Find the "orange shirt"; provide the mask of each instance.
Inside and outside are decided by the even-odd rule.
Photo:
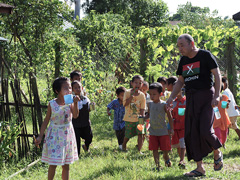
[[[138,122],[138,117],[140,113],[141,108],[142,109],[144,110],[146,105],[146,99],[144,93],[143,94],[140,90],[138,96],[133,96],[133,98],[130,104],[126,106],[125,107],[125,114],[123,119],[124,121],[133,122]],[[127,99],[131,96],[131,89],[125,91],[123,99],[123,104],[125,104]]]
[[[218,107],[221,117],[220,119],[216,119],[214,116],[214,119],[213,128],[217,128],[217,127],[221,129],[222,130],[226,130],[231,123],[229,117],[227,113],[226,108],[223,108],[221,107],[222,101],[228,101],[228,97],[226,95],[222,95],[221,100],[218,104]]]

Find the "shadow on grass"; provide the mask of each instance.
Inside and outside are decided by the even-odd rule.
[[[233,150],[227,153],[224,153],[223,157],[224,155],[224,158],[236,158],[234,157],[239,156],[240,158],[240,153],[239,149],[234,149],[236,150]]]
[[[104,167],[102,170],[96,171],[95,170],[94,174],[90,174],[90,175],[84,178],[85,179],[87,180],[92,179],[96,179],[102,176],[103,175],[109,174],[110,176],[114,176],[115,173],[123,172],[127,169],[125,167],[121,167],[107,166],[108,167]]]
[[[155,178],[145,178],[142,180],[184,180],[191,179],[195,179],[197,178],[189,177],[185,177],[184,175],[174,176],[166,175],[168,176],[165,175],[164,177],[162,176]]]

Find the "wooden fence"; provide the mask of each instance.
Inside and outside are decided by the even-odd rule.
[[[42,108],[47,108],[47,105],[41,105],[40,102],[37,84],[36,78],[33,74],[29,74],[29,77],[27,85],[28,89],[28,93],[29,97],[27,97],[25,93],[22,89],[20,85],[20,81],[15,77],[4,58],[2,49],[0,46],[0,68],[1,76],[0,74],[1,79],[0,98],[1,98],[0,105],[0,122],[5,121],[10,123],[13,122],[21,126],[22,130],[15,143],[12,144],[12,147],[17,153],[16,159],[20,159],[24,157],[29,157],[30,154],[34,154],[32,152],[30,153],[32,145],[30,145],[34,142],[33,135],[38,135],[40,127],[42,123]],[[33,132],[29,133],[26,126],[25,108],[30,109],[31,114],[32,126]],[[12,96],[13,102],[10,102],[9,99],[10,93]],[[12,78],[4,78],[6,74]],[[35,159],[35,157],[32,158]]]

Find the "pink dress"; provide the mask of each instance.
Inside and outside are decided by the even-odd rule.
[[[71,112],[70,105],[67,105],[59,106],[55,100],[51,100],[50,103],[51,109],[51,113],[50,124],[47,130],[46,135],[44,141],[42,155],[42,162],[48,163],[50,165],[58,165],[71,164],[75,161],[78,160],[78,156],[75,135],[72,123],[72,116]]]

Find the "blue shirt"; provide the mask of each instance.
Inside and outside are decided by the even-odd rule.
[[[125,128],[125,121],[123,121],[123,119],[125,112],[125,106],[124,108],[123,104],[120,104],[118,99],[116,99],[114,100],[107,105],[107,108],[115,110],[114,111],[114,118],[113,129],[116,130],[121,130],[124,126]]]

